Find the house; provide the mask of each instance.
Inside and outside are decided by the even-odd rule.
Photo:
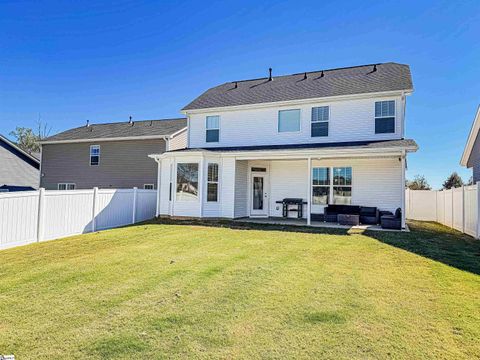
[[[39,174],[40,162],[37,157],[23,150],[17,145],[0,134],[0,192],[32,190],[37,189],[39,184]]]
[[[41,178],[40,183],[43,188],[53,190],[89,189],[94,187],[105,188],[128,188],[137,187],[143,189],[155,189],[157,180],[157,167],[147,156],[152,153],[162,153],[166,150],[184,149],[186,145],[186,118],[158,120],[133,121],[130,117],[129,121],[112,123],[94,124],[88,123],[84,126],[68,130],[42,140]]]
[[[417,145],[413,140],[405,139],[405,119],[406,97],[414,91],[409,66],[396,63],[384,63],[277,76],[271,76],[256,79],[228,82],[209,89],[182,109],[188,120],[188,145],[186,149],[168,151],[150,155],[159,165],[157,216],[212,218],[283,217],[281,201],[287,198],[301,199],[304,220],[309,224],[322,218],[326,206],[330,204],[347,204],[376,207],[381,210],[392,211],[405,208],[405,171],[407,153],[417,151]],[[405,211],[402,211],[402,225],[405,226]]]
[[[460,163],[463,166],[473,169],[473,180],[476,184],[476,182],[480,181],[480,140],[479,136],[480,126],[480,106],[479,106],[476,113],[462,156]]]

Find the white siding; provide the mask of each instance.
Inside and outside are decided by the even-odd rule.
[[[234,218],[245,217],[249,215],[248,210],[248,180],[249,172],[248,161],[244,160],[236,161],[235,184],[235,199]]]
[[[272,161],[270,164],[270,216],[282,217],[282,204],[277,204],[276,202],[288,197],[293,198],[301,198],[306,202],[308,196],[307,192],[308,174],[308,167],[307,160],[293,160],[291,161]],[[304,217],[306,217],[306,204],[304,207]],[[291,212],[289,216],[296,216],[296,213]]]
[[[334,142],[371,140],[402,139],[403,115],[403,101],[399,97],[375,98],[311,103],[295,106],[275,106],[264,108],[191,114],[189,126],[190,147],[215,147],[284,144]],[[394,134],[375,134],[375,101],[396,100],[396,130]],[[329,137],[311,137],[311,108],[316,106],[330,106]],[[301,132],[290,132],[278,133],[278,110],[301,109]],[[220,139],[218,143],[205,143],[205,120],[207,115],[220,115]]]
[[[159,215],[169,215],[170,213],[171,202],[170,200],[170,188],[171,178],[173,175],[171,172],[171,168],[173,168],[173,159],[165,159],[161,161],[160,168],[160,177],[161,179],[160,184],[160,188],[158,193],[159,209]]]
[[[171,139],[170,140],[168,145],[169,147],[168,151],[174,150],[183,149],[187,147],[187,131],[185,128],[185,130],[175,136]]]

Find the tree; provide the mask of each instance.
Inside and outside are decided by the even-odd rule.
[[[46,124],[43,124],[39,119],[38,123],[37,121],[38,127],[36,135],[31,128],[20,127],[16,127],[15,131],[10,132],[11,136],[15,137],[17,145],[25,151],[29,153],[34,153],[40,151],[40,146],[39,141],[48,136],[50,130]]]
[[[444,189],[448,189],[460,187],[464,184],[463,181],[459,175],[455,172],[453,172],[445,181],[443,184],[443,187]]]
[[[409,181],[407,180],[406,184],[407,188],[411,189],[412,190],[431,190],[431,187],[423,175],[415,175],[413,180]]]

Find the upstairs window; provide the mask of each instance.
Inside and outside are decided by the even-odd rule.
[[[375,134],[388,133],[395,133],[395,101],[393,100],[391,101],[383,101],[375,102]]]
[[[206,142],[219,142],[219,127],[220,117],[218,116],[207,116],[206,119]]]
[[[311,137],[324,137],[328,136],[328,132],[329,128],[328,124],[329,118],[329,106],[324,106],[320,107],[312,107],[311,130]]]
[[[91,166],[95,166],[99,165],[100,153],[100,145],[91,145],[90,148],[90,164]]]
[[[218,164],[214,163],[209,163],[208,165],[207,184],[207,202],[217,202],[218,200]]]
[[[300,109],[295,109],[293,110],[283,110],[279,111],[278,116],[278,132],[300,132]]]

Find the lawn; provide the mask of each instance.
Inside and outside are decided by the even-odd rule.
[[[480,242],[436,224],[411,222],[412,233],[320,231],[283,227],[248,228],[246,224],[217,223],[213,226],[197,223],[152,223],[145,224],[0,251],[0,354],[15,354],[18,359],[59,358],[228,358],[349,358],[447,358],[480,358]]]

